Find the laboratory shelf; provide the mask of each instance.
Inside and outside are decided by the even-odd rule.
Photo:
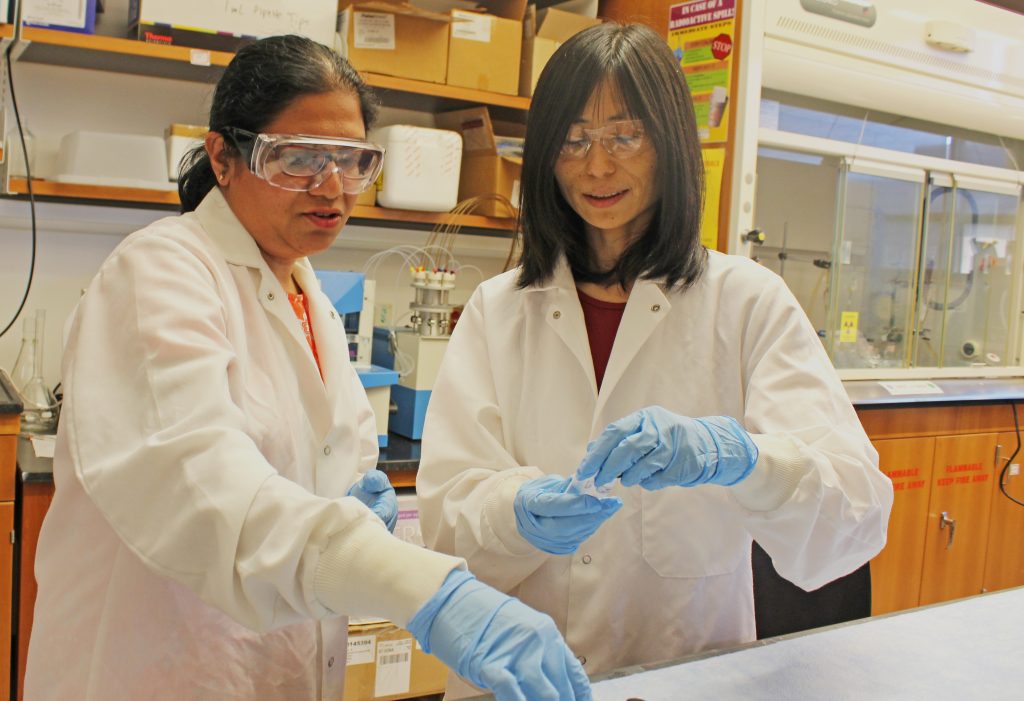
[[[19,60],[29,62],[203,82],[215,82],[234,53],[151,43],[137,40],[99,35],[90,35],[32,27],[22,27],[19,42],[21,46]],[[469,104],[481,104],[517,111],[525,111],[529,109],[530,98],[364,72],[363,76],[367,83],[381,92],[381,100],[388,106],[433,110],[453,109]]]
[[[18,41],[20,46],[18,60],[46,64],[203,82],[214,82],[233,57],[231,53],[149,43],[136,40],[108,36],[81,34],[63,31],[23,26]]]
[[[508,236],[513,228],[515,220],[470,214],[452,215],[446,212],[430,212],[393,209],[373,206],[355,205],[350,222],[366,225],[429,229],[438,225],[458,226],[467,233]],[[41,200],[62,202],[142,206],[147,208],[177,211],[179,203],[177,192],[146,189],[62,183],[32,178],[33,195]],[[10,177],[9,194],[23,200],[28,193],[28,181],[23,177]]]

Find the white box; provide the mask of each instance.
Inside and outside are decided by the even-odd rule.
[[[410,330],[400,330],[395,336],[397,349],[402,358],[401,360],[396,359],[396,367],[405,368],[410,363],[413,369],[399,378],[398,384],[413,390],[432,390],[437,377],[450,336],[422,336]]]
[[[165,130],[165,137],[168,166],[168,176],[170,180],[177,181],[179,173],[179,169],[182,159],[195,147],[203,144],[208,128],[204,126],[181,124],[174,123]]]
[[[82,131],[75,131],[64,136],[61,141],[53,179],[57,182],[164,190],[177,190],[177,185],[167,180],[168,166],[164,139],[158,136],[151,136]]]
[[[282,34],[301,34],[328,46],[333,46],[338,6],[337,0],[232,0],[228,2],[210,2],[206,0],[129,0],[128,26],[138,28],[139,38],[158,43],[177,44],[215,50],[232,51],[239,47],[238,39],[250,39]]]
[[[381,185],[376,195],[379,206],[400,209],[441,212],[451,210],[458,202],[459,179],[462,150],[462,137],[457,132],[405,125],[394,125],[373,130],[368,138],[386,149]]]

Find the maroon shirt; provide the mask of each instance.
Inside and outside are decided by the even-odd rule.
[[[595,373],[597,388],[600,389],[618,328],[626,306],[626,302],[608,302],[595,299],[585,294],[577,289],[583,312]]]

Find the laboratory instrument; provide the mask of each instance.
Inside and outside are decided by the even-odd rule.
[[[26,317],[23,322],[23,334],[21,347],[14,367],[12,380],[23,398],[23,409],[21,423],[22,431],[30,433],[54,433],[58,418],[58,405],[53,393],[44,381],[43,374],[43,361],[45,326],[45,310],[37,310],[34,317]]]

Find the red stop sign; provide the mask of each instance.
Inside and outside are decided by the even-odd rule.
[[[711,49],[713,55],[716,59],[721,60],[729,56],[732,50],[732,40],[729,35],[724,33],[719,35],[713,40]]]

